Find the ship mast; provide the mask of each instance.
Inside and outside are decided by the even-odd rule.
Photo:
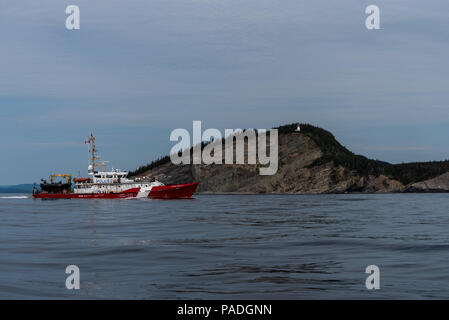
[[[89,152],[91,155],[91,164],[93,172],[95,172],[95,168],[98,167],[102,169],[104,171],[106,171],[105,166],[105,162],[96,162],[101,158],[97,155],[97,151],[95,143],[95,138],[93,134],[91,133],[86,142],[87,143],[90,145]]]

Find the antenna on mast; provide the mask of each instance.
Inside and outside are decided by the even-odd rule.
[[[92,167],[92,172],[96,172],[95,168],[98,167],[102,169],[102,170],[106,172],[105,166],[106,164],[103,160],[101,163],[96,161],[100,159],[100,158],[97,154],[98,150],[96,148],[94,135],[91,133],[87,141],[86,139],[85,143],[90,145],[89,150],[90,155],[91,153],[91,165],[88,167]]]

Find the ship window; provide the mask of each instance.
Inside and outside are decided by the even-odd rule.
[[[101,176],[99,175],[95,175],[95,178],[101,178]]]

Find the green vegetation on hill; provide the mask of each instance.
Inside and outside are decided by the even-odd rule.
[[[336,166],[340,165],[361,175],[378,175],[383,173],[385,168],[390,165],[389,163],[377,160],[372,160],[360,155],[357,155],[350,151],[339,143],[331,133],[321,128],[308,124],[301,124],[301,133],[309,137],[319,146],[323,153],[323,156],[315,161],[311,166],[321,165],[328,162],[333,161]],[[291,124],[277,127],[279,134],[286,134],[295,132],[298,124]]]
[[[157,167],[170,162],[171,160],[169,155],[167,155],[157,159],[146,165],[141,166],[137,169],[133,171],[130,171],[128,174],[129,177],[133,177],[146,172]],[[201,142],[201,150],[203,150],[205,146],[209,144],[211,142]],[[191,158],[193,154],[193,148],[192,146],[189,150],[190,154]],[[224,143],[225,140],[223,138],[222,142]],[[181,155],[181,152],[179,152],[179,155]]]
[[[133,177],[146,172],[159,166],[167,163],[170,162],[170,158],[168,155],[159,158],[146,165],[141,166],[137,169],[133,171],[130,171],[128,174],[129,177]]]
[[[323,153],[323,156],[315,161],[311,166],[320,165],[332,161],[336,165],[340,165],[363,176],[372,175],[378,176],[382,174],[392,179],[398,180],[405,185],[433,178],[443,174],[449,171],[449,161],[440,161],[416,163],[396,164],[391,164],[382,161],[369,159],[363,156],[354,154],[339,143],[331,133],[321,128],[308,124],[301,124],[301,133],[309,137],[319,146]],[[295,132],[297,123],[278,127],[279,134],[286,134]]]
[[[405,185],[422,181],[434,178],[443,174],[449,171],[449,161],[447,160],[445,161],[421,162],[409,163],[397,164],[391,165],[385,168],[384,174],[387,176],[402,182]]]

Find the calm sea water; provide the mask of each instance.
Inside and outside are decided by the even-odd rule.
[[[0,299],[35,299],[39,298],[82,299],[112,298],[127,299],[377,299],[449,298],[449,194],[395,194],[377,195],[354,194],[350,195],[200,195],[192,200],[71,200],[41,201],[18,195],[0,195]],[[68,291],[65,287],[65,267],[76,264],[81,270],[81,289]],[[380,268],[380,290],[367,290],[365,286],[365,267],[373,264]]]

